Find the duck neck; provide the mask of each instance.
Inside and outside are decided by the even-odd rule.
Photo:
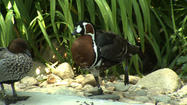
[[[97,65],[98,61],[98,50],[97,52],[98,49],[96,45],[96,40],[95,42],[96,36],[94,31],[94,35],[93,33],[88,33],[88,36],[89,34],[92,38],[93,47],[95,55],[95,58],[93,64],[89,67],[93,68],[97,66],[98,64]]]

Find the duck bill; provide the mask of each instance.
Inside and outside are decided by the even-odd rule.
[[[74,32],[70,34],[74,35],[78,34],[75,29]]]

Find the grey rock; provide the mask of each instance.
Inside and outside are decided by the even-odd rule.
[[[179,105],[177,104],[172,104],[161,102],[157,102],[157,104],[155,105]]]
[[[69,64],[65,62],[61,64],[55,69],[52,69],[52,73],[54,73],[54,74],[59,76],[59,77],[63,79],[72,78],[74,77],[74,73],[72,68],[70,64],[69,66]]]
[[[118,100],[121,102],[129,103],[127,104],[130,105],[154,105],[156,104],[145,102],[147,103],[144,103],[140,101],[135,100],[126,98],[122,98]]]
[[[109,99],[116,100],[120,99],[120,96],[118,95],[110,94],[112,95],[107,94],[105,95],[99,95],[91,96],[88,98],[95,99]]]
[[[143,102],[136,101],[132,99],[124,98],[119,99],[120,102],[130,103],[128,104],[132,103],[131,104],[133,103],[134,104],[139,104]]]
[[[124,85],[124,83],[122,82],[117,82],[114,84],[112,85],[114,86],[116,91],[122,91],[123,92],[128,91],[130,85]]]
[[[139,85],[133,85],[129,84],[129,88],[128,91],[136,91],[142,89],[144,89],[145,91],[146,88]]]
[[[157,102],[160,102],[169,103],[171,99],[169,96],[163,95],[159,95],[161,96],[156,96],[152,98]]]
[[[144,103],[147,102],[151,101],[150,100],[149,97],[145,96],[136,96],[133,98],[137,101],[140,101]]]
[[[99,92],[97,87],[94,87],[89,89],[85,92],[91,93],[91,95],[98,95],[98,91]]]
[[[172,70],[168,68],[163,68],[165,69],[160,69],[156,71],[151,73],[139,80],[137,84],[135,85],[139,85],[150,89],[151,88],[157,88],[164,89],[164,91],[168,92],[172,92],[181,87],[181,83],[179,78],[177,74]]]
[[[119,93],[118,91],[115,91],[115,87],[111,87],[113,86],[109,87],[101,86],[102,90],[103,90],[104,94],[112,94],[116,92]],[[121,92],[120,91],[120,93],[121,93]]]
[[[180,104],[180,101],[178,100],[172,100],[174,99],[170,100],[170,101],[169,105],[186,105],[187,104],[187,100],[185,104]],[[186,99],[185,98],[185,100],[186,100]]]
[[[147,91],[145,90],[141,90],[143,89],[135,91],[135,94],[138,96],[146,96],[147,95]]]
[[[115,89],[115,87],[111,86],[104,88],[109,91],[114,91]]]
[[[123,92],[123,97],[127,98],[134,99],[134,96],[136,96],[136,93],[134,92],[130,92],[126,91],[128,92]]]

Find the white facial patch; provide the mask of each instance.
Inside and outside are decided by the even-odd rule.
[[[83,26],[86,26],[88,23],[87,22],[83,22]]]
[[[79,33],[83,30],[82,29],[80,25],[79,24],[76,28],[76,32]]]

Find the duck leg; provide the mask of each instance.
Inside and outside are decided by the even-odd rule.
[[[128,60],[126,60],[125,68],[124,75],[125,75],[124,78],[124,83],[125,85],[129,84],[129,80],[128,69],[128,65],[127,67],[128,63]]]
[[[5,104],[7,105],[18,102],[19,101],[27,100],[29,97],[30,96],[18,96],[16,92],[14,83],[15,82],[11,83],[11,86],[13,94],[12,96],[7,96],[4,101],[5,101]]]
[[[13,98],[14,96],[15,100],[20,101],[25,100],[29,98],[29,96],[18,96],[16,92],[14,83],[11,83],[12,90],[13,94]]]
[[[104,94],[103,93],[103,91],[101,87],[100,88],[99,77],[98,76],[94,76],[95,80],[96,80],[96,84],[98,88],[98,95]]]
[[[0,82],[2,92],[2,96],[5,97],[6,96],[3,84],[1,83]]]
[[[93,69],[95,70],[91,70],[92,75],[93,74],[96,81],[96,84],[98,88],[98,93],[96,94],[101,95],[103,94],[103,90],[102,89],[99,82],[99,70]]]
[[[13,97],[17,97],[17,93],[16,92],[14,83],[11,83],[12,93],[13,91]]]
[[[10,103],[8,101],[8,97],[5,93],[4,87],[3,84],[4,83],[0,83],[1,87],[1,91],[2,91],[0,98],[0,100],[2,100],[3,101],[5,105],[9,105]]]

